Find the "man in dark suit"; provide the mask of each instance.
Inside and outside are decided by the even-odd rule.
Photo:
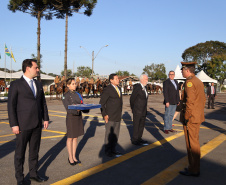
[[[180,99],[179,98],[179,92],[178,83],[175,79],[174,81],[175,73],[174,71],[170,71],[169,74],[169,78],[165,81],[163,83],[163,91],[165,108],[164,123],[164,132],[167,134],[169,134],[169,132],[175,132],[172,128],[172,121],[176,108],[179,103]]]
[[[211,108],[214,109],[215,109],[214,106],[214,102],[216,95],[216,86],[215,88],[214,83],[211,83],[211,87],[210,85],[207,90],[208,104],[208,109],[210,109],[210,105],[211,103]]]
[[[16,143],[14,163],[15,167],[15,174],[18,184],[24,184],[24,179],[23,168],[25,157],[26,146],[29,142],[29,169],[30,179],[38,182],[42,182],[48,180],[41,177],[37,174],[38,166],[38,155],[40,146],[42,126],[42,120],[44,120],[44,128],[47,129],[49,120],[47,107],[42,85],[39,81],[32,79],[37,76],[39,72],[39,69],[37,65],[37,61],[32,59],[27,59],[23,61],[22,68],[24,74],[21,78],[12,82],[10,86],[8,97],[8,112],[10,127],[12,128],[12,132],[16,135]]]
[[[140,145],[145,144],[148,142],[142,139],[142,138],[145,122],[147,111],[147,106],[148,94],[146,88],[146,87],[148,80],[148,76],[144,74],[140,76],[140,83],[134,85],[134,88],[130,98],[130,105],[132,110],[133,116],[133,135],[131,141],[132,139],[132,144],[136,145]]]
[[[123,104],[121,90],[118,86],[119,84],[119,80],[117,75],[115,74],[110,74],[109,79],[109,80],[111,84],[106,87],[101,95],[100,103],[102,107],[101,110],[102,115],[105,121],[105,127],[106,131],[105,136],[105,154],[110,157],[112,157],[115,155],[120,155],[121,153],[117,151],[116,152],[116,147],[119,135],[121,118],[122,114],[122,102]]]

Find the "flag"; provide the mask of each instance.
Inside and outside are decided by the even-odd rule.
[[[1,53],[0,55],[0,60],[1,58]]]
[[[16,61],[14,57],[12,50],[11,52],[11,59],[12,57],[15,63],[16,63]]]
[[[11,57],[11,54],[10,54],[8,49],[6,45],[5,46],[5,54]]]

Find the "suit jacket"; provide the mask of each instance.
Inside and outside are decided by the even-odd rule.
[[[207,95],[210,96],[211,94],[211,86],[209,86],[207,90]],[[214,85],[214,98],[216,95],[216,87]]]
[[[42,84],[36,80],[34,80],[37,89],[36,96],[35,98],[30,87],[26,81],[22,76],[21,78],[12,82],[11,82],[9,90],[8,99],[8,112],[10,127],[17,126],[19,126],[20,130],[27,130],[35,128],[38,126],[42,126],[42,120],[47,121],[49,120],[48,111],[44,94]]]
[[[109,121],[121,121],[122,111],[122,103],[123,105],[122,97],[122,93],[120,88],[118,87],[120,91],[120,98],[116,90],[113,86],[112,84],[111,84],[106,87],[101,95],[100,103],[101,105],[101,112],[103,117],[107,115],[109,116]]]
[[[138,115],[146,116],[147,112],[147,105],[148,95],[146,98],[146,94],[145,91],[140,83],[135,85],[134,86],[133,91],[130,97],[130,104],[133,114]]]
[[[177,86],[177,90],[176,91],[175,87],[169,78],[167,80],[163,82],[163,91],[164,99],[164,103],[165,105],[168,101],[171,105],[176,105],[178,104],[180,100],[179,95],[179,88],[177,80],[174,80]]]

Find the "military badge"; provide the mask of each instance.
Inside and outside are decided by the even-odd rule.
[[[192,87],[192,82],[188,82],[187,85],[187,87]]]

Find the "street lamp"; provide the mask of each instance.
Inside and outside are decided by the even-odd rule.
[[[93,71],[94,65],[94,61],[97,56],[103,48],[108,46],[109,45],[104,45],[106,46],[101,47],[96,56],[94,58],[94,51],[92,51],[92,57],[85,47],[81,46],[79,47],[85,49],[88,54],[92,59],[92,78],[93,76]]]

